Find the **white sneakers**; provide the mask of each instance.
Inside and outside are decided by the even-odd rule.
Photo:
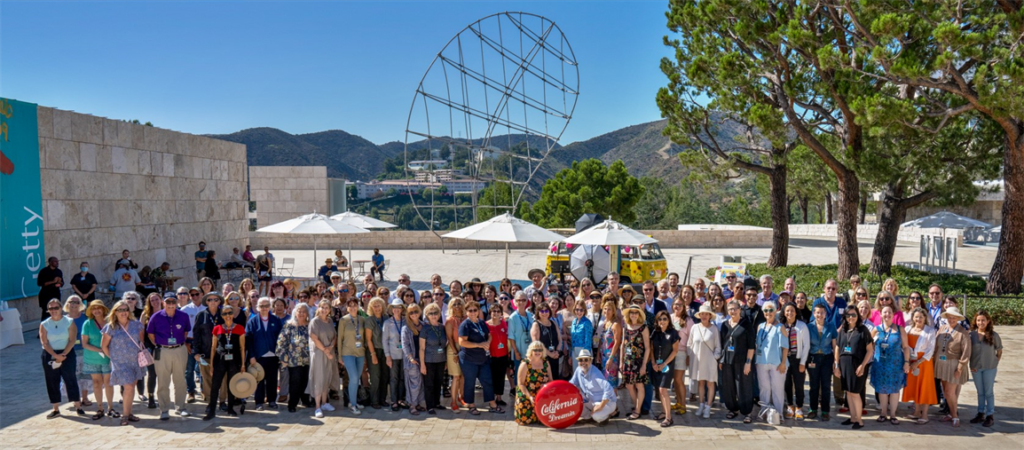
[[[191,415],[187,410],[183,409],[179,409],[176,414],[182,417],[188,417]]]
[[[323,418],[324,416],[323,412],[322,412],[321,408],[319,408],[315,410],[314,416],[317,418]]]
[[[711,417],[710,416],[711,409],[710,405],[704,404],[703,407],[703,418],[707,419]]]
[[[325,410],[323,411],[331,412],[335,411],[335,408],[329,403],[325,403],[321,405],[321,409]]]
[[[355,405],[353,405],[350,407],[350,411],[355,415],[360,415],[361,413],[360,409]]]

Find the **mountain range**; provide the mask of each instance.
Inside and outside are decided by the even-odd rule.
[[[402,155],[406,147],[404,143],[395,141],[377,145],[357,135],[339,130],[294,135],[275,128],[261,127],[211,137],[247,145],[247,158],[249,166],[297,166],[326,165],[328,177],[355,180],[372,180],[382,173],[384,159]],[[658,177],[672,184],[678,183],[687,172],[675,156],[683,148],[673,144],[662,134],[666,121],[660,120],[626,127],[583,141],[574,142],[564,146],[555,145],[539,171],[535,183],[541,183],[562,169],[571,166],[572,162],[589,158],[597,158],[608,164],[621,159],[632,175]],[[523,142],[525,135],[492,136],[491,144],[502,149]],[[425,140],[408,144],[410,150],[425,148]],[[543,143],[531,137],[530,145],[535,149]]]

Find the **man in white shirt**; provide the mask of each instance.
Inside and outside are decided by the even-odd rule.
[[[207,309],[202,303],[201,291],[197,288],[188,289],[184,287],[177,288],[177,295],[179,299],[185,296],[189,296],[189,302],[180,308],[180,311],[184,313],[188,316],[190,324],[190,329],[187,334],[187,341],[191,342],[193,335],[192,329],[194,328],[197,314]],[[196,383],[195,376],[197,363],[194,356],[198,353],[194,348],[192,353],[189,357],[186,362],[185,376],[186,380],[186,387],[188,391],[187,403],[195,403]]]
[[[601,371],[593,367],[591,352],[584,348],[576,358],[579,364],[569,382],[578,388],[584,403],[580,419],[582,421],[591,420],[602,426],[606,424],[610,417],[617,409],[617,399],[615,391],[604,377]]]

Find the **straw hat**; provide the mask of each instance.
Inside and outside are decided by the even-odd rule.
[[[957,307],[948,307],[940,316],[952,322],[958,322],[965,319],[965,316],[960,313]]]
[[[628,317],[628,315],[634,311],[639,312],[641,320],[641,322],[646,322],[646,314],[643,308],[636,305],[633,305],[623,310],[623,317]]]
[[[479,285],[483,288],[485,284],[481,282],[482,281],[478,278],[474,278],[470,281],[465,283],[464,287],[468,290],[472,290],[475,285]]]
[[[264,369],[259,363],[253,362],[248,366],[247,372],[252,375],[257,382],[263,381],[265,374]]]
[[[632,286],[627,284],[618,290],[618,295],[621,297],[625,291],[629,291],[630,292],[635,296],[637,294],[635,290]]]
[[[590,351],[586,349],[582,349],[578,355],[577,354],[576,359],[584,359],[582,358],[592,359],[592,355]]]
[[[256,389],[257,381],[253,375],[247,372],[239,372],[230,379],[229,384],[229,388],[232,394],[237,398],[243,399],[248,397],[254,393]]]
[[[697,313],[696,314],[698,317],[703,314],[708,314],[712,316],[712,319],[715,315],[715,313],[711,307],[708,303],[703,303],[700,307]]]

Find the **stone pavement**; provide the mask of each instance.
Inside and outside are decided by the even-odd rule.
[[[291,414],[285,410],[258,412],[250,410],[236,418],[219,417],[207,423],[198,417],[182,418],[173,415],[169,422],[159,422],[155,413],[136,401],[135,412],[143,421],[121,428],[116,420],[80,418],[62,404],[62,418],[47,420],[44,416],[49,412],[35,332],[25,334],[27,344],[0,350],[0,441],[5,450],[52,448],[81,450],[110,449],[279,449],[284,448],[360,450],[365,449],[466,450],[499,445],[503,448],[532,450],[617,449],[640,442],[652,449],[678,449],[681,441],[700,441],[703,448],[728,449],[757,447],[762,450],[823,449],[895,449],[918,450],[940,442],[946,448],[1022,449],[1024,426],[1024,327],[997,327],[1006,348],[995,386],[997,424],[988,429],[966,423],[975,414],[976,394],[972,381],[962,387],[960,415],[965,423],[957,430],[937,420],[937,408],[932,408],[932,422],[927,425],[876,423],[877,411],[870,400],[865,429],[856,431],[838,424],[846,416],[837,416],[830,422],[790,421],[777,428],[760,423],[745,425],[737,420],[724,420],[724,412],[716,407],[710,419],[695,418],[692,403],[689,414],[675,417],[675,425],[665,429],[649,418],[633,421],[615,419],[607,426],[579,425],[563,430],[551,430],[539,425],[521,427],[514,422],[511,411],[496,416],[484,410],[479,417],[442,411],[436,416],[412,416],[406,411],[364,409],[364,414],[356,418],[341,408],[322,419],[314,419],[309,408]],[[201,414],[204,404],[187,405],[192,413]],[[620,398],[626,398],[626,391],[619,391]]]

